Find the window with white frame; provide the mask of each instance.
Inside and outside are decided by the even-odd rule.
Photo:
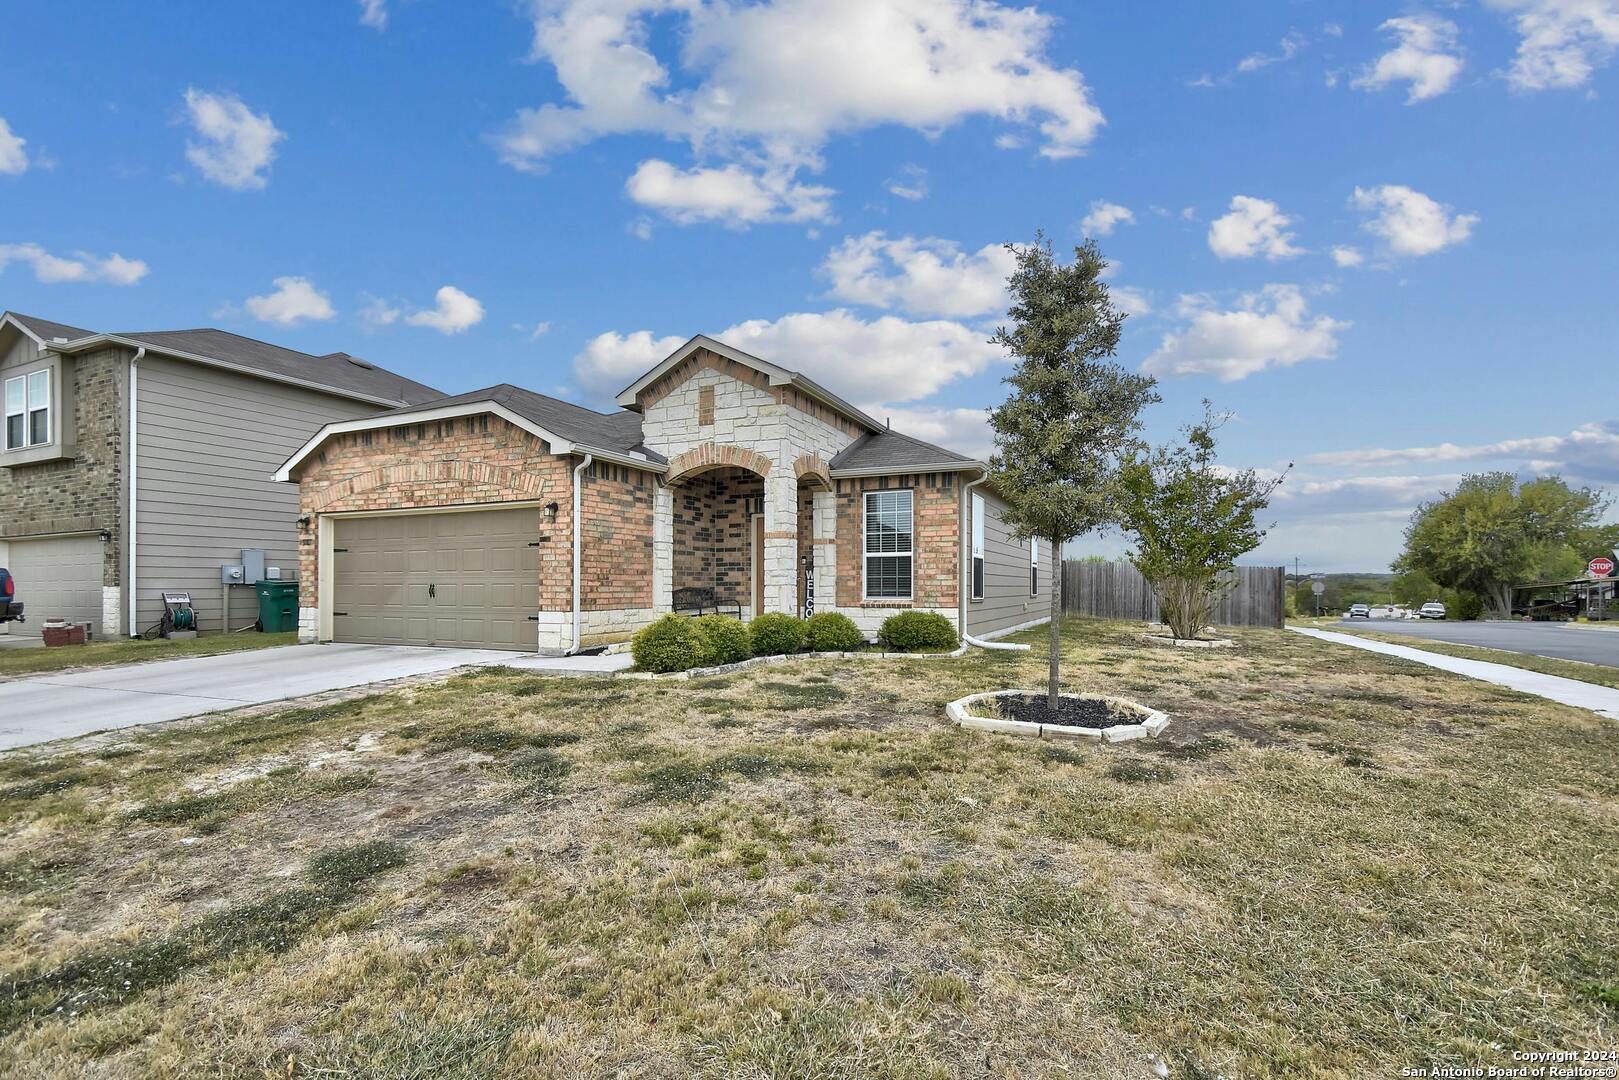
[[[912,595],[914,536],[913,511],[913,493],[910,488],[865,492],[864,513],[864,561],[865,597],[871,599],[910,599]]]
[[[1038,595],[1039,564],[1039,555],[1038,538],[1031,537],[1029,543],[1030,571],[1030,596]]]
[[[971,600],[982,600],[984,596],[985,570],[985,501],[981,495],[973,494],[971,506],[972,543],[971,550]]]
[[[4,449],[15,450],[46,444],[51,441],[52,424],[51,405],[51,372],[48,368],[6,379],[3,388],[4,412]]]

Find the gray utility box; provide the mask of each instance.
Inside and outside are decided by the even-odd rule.
[[[265,579],[267,549],[242,549],[242,562],[244,573],[244,584],[254,584]]]

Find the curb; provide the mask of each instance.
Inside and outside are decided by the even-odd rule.
[[[1061,694],[1066,698],[1103,701],[1107,704],[1143,714],[1143,722],[1104,728],[1095,728],[1037,723],[976,716],[967,710],[975,702],[1006,696],[1041,694],[1036,690],[1011,689],[970,695],[947,704],[946,710],[951,719],[963,727],[993,732],[1034,736],[1038,738],[1081,739],[1114,743],[1157,737],[1169,722],[1169,717],[1161,712],[1128,700],[1102,695],[1080,694]]]

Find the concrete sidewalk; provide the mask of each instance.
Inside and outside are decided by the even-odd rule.
[[[344,644],[295,645],[255,651],[147,662],[68,673],[39,675],[0,683],[0,750],[82,735],[91,732],[154,723],[471,666],[505,665],[547,674],[606,674],[631,665],[630,655],[544,658],[530,654],[489,650]]]
[[[1619,719],[1619,689],[1539,673],[1502,664],[1464,659],[1350,635],[1299,627],[1288,627],[1293,632],[1322,640],[1409,660],[1442,670],[1495,684],[1594,712],[1612,719]]]

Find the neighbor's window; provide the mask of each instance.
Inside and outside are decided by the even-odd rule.
[[[971,511],[972,537],[971,559],[972,563],[971,599],[981,600],[984,596],[985,563],[984,559],[985,545],[985,503],[982,495],[974,494],[972,498]]]
[[[50,369],[44,369],[4,380],[5,449],[12,450],[47,444],[51,439],[51,402]]]
[[[865,494],[864,523],[865,597],[873,599],[909,599],[912,595],[913,560],[913,492],[908,489],[869,492]]]
[[[1030,569],[1030,596],[1037,595],[1038,591],[1039,557],[1038,538],[1031,537],[1029,543]]]

